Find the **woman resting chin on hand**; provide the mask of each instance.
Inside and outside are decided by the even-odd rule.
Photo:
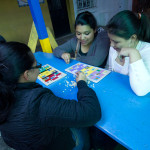
[[[149,28],[150,26],[150,22],[148,18],[143,14],[136,14],[128,10],[126,10],[118,13],[114,16],[111,18],[106,27],[108,32],[108,36],[109,36],[111,42],[111,46],[109,52],[109,56],[107,64],[108,67],[109,65],[109,69],[122,74],[129,75],[131,88],[138,96],[143,96],[150,92],[150,58],[150,32]]]

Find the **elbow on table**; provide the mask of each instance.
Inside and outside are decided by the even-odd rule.
[[[137,96],[144,96],[150,92],[150,91],[146,90],[143,90],[142,86],[140,89],[138,89],[132,88],[132,89]]]
[[[137,96],[144,96],[150,92],[150,83],[149,85],[150,80],[144,80],[146,81],[138,80],[134,80],[133,76],[132,79],[130,76],[130,84],[131,88],[133,91]]]
[[[53,51],[53,55],[56,56],[57,52],[57,50],[55,48]]]
[[[58,51],[57,46],[53,51],[54,56],[56,56],[58,54],[59,50]]]
[[[100,121],[101,117],[101,112],[100,114],[96,114],[94,117],[93,115],[91,120],[89,116],[87,122],[89,122],[88,126],[91,126],[95,124],[99,121]],[[86,125],[87,125],[87,124],[86,123]]]
[[[95,123],[97,123],[101,118],[101,109],[98,110],[100,111],[96,111],[95,115],[92,116],[95,116]]]
[[[63,52],[59,47],[56,47],[53,51],[53,55],[59,58],[59,56],[60,58]]]
[[[99,109],[95,109],[95,111],[90,113],[91,114],[87,116],[87,121],[90,123],[89,126],[96,124],[101,118],[101,110]]]
[[[97,118],[97,123],[101,118],[101,112],[100,112]]]

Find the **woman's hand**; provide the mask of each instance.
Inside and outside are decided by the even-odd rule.
[[[124,59],[125,57],[129,57],[130,59],[130,64],[134,62],[136,62],[136,61],[141,59],[141,55],[140,55],[139,51],[133,48],[122,48],[120,52],[118,54],[119,59],[120,57],[120,61]]]
[[[77,72],[76,75],[76,82],[80,81],[81,80],[85,80],[83,81],[87,82],[87,79],[84,73],[82,72]]]
[[[63,53],[61,57],[63,60],[64,58],[64,60],[68,65],[70,62],[70,57],[71,59],[70,53]]]

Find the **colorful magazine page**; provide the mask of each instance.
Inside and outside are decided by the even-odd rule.
[[[87,79],[93,82],[97,83],[107,75],[111,72],[110,71],[100,68],[89,65],[82,63],[78,63],[64,70],[70,73],[75,74],[79,71],[80,71],[84,72],[87,77]]]
[[[47,86],[56,81],[66,76],[66,74],[53,67],[48,64],[44,65],[40,68],[40,74],[38,75],[38,79],[46,85],[47,85]]]

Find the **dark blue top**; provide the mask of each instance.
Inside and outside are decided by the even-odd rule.
[[[80,81],[77,83],[78,89],[78,94],[77,92],[78,102],[75,100],[68,100],[58,97],[53,94],[51,90],[44,88],[40,85],[36,83],[19,83],[15,91],[16,102],[12,107],[11,111],[7,120],[4,124],[0,125],[0,129],[2,136],[4,140],[8,145],[16,150],[55,150],[60,149],[71,150],[75,146],[72,137],[69,127],[87,127],[93,125],[100,120],[101,115],[101,111],[98,99],[94,91],[90,88],[87,85],[84,81]]]

